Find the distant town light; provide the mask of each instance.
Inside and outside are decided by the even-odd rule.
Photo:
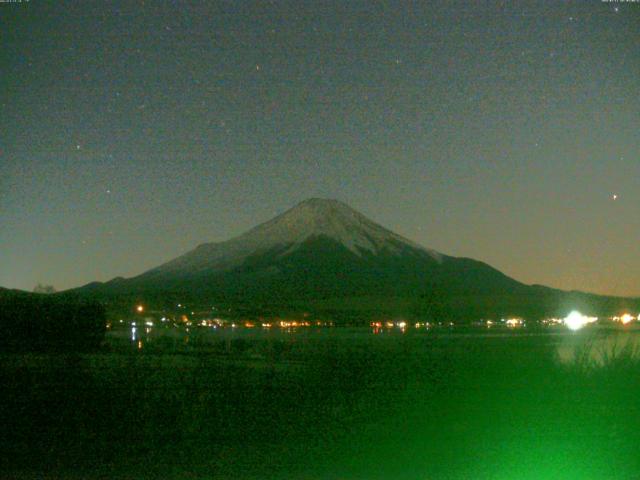
[[[144,311],[144,307],[142,305],[139,305],[136,307],[136,311],[140,313]]]
[[[542,324],[547,325],[551,325],[562,324],[564,323],[564,319],[556,318],[547,318],[542,320]]]

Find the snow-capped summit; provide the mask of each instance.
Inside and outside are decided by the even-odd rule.
[[[403,244],[415,248],[423,248],[377,224],[342,202],[331,199],[311,198],[300,203],[284,213],[265,223],[258,226],[246,233],[243,237],[253,237],[265,246],[273,245],[279,243],[290,243],[296,245],[312,237],[323,236],[333,239],[359,256],[365,250],[376,254],[386,248],[391,253],[399,251]],[[436,252],[430,251],[436,257]]]
[[[187,270],[191,273],[206,270],[222,270],[234,267],[242,263],[247,257],[275,250],[280,251],[279,255],[285,255],[294,251],[307,240],[323,237],[328,238],[345,247],[356,255],[361,256],[364,252],[398,254],[407,248],[420,251],[439,261],[441,257],[439,253],[425,248],[379,225],[342,202],[331,199],[310,198],[300,203],[287,211],[239,236],[224,242],[203,244],[182,256],[155,269],[154,273],[164,273],[180,270]]]

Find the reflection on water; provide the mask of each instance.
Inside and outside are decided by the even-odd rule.
[[[231,349],[230,344],[240,342],[252,342],[275,341],[294,344],[300,341],[316,341],[337,340],[346,342],[363,340],[385,342],[405,337],[406,341],[419,343],[426,339],[448,339],[452,342],[477,338],[512,339],[528,337],[539,338],[539,343],[551,346],[555,351],[557,361],[564,365],[578,365],[584,367],[604,366],[613,361],[640,359],[640,328],[628,328],[592,327],[576,332],[561,327],[526,331],[520,329],[454,328],[450,326],[436,327],[426,324],[414,329],[408,329],[405,324],[393,324],[388,326],[380,323],[374,323],[369,327],[315,328],[239,328],[235,326],[227,328],[175,328],[148,326],[140,331],[132,322],[129,338],[125,342],[125,331],[116,329],[107,332],[107,341],[112,346],[124,346],[128,343],[138,350],[150,343],[161,351],[189,348],[190,351],[209,348],[224,343],[226,352]]]

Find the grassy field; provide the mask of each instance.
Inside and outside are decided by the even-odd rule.
[[[3,478],[330,479],[635,479],[640,471],[640,360],[619,335],[581,333],[565,336],[372,335],[366,332],[345,334],[338,329],[327,335],[288,335],[204,340],[193,337],[188,348],[177,347],[174,339],[158,339],[141,350],[115,342],[101,353],[73,355],[4,355],[0,357],[0,470]]]

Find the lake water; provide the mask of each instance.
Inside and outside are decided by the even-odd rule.
[[[637,331],[598,329],[571,332],[561,329],[539,331],[413,330],[373,333],[370,329],[310,328],[287,331],[276,329],[141,329],[132,334],[130,327],[110,332],[103,352],[79,355],[4,355],[0,361],[3,389],[1,399],[0,468],[7,478],[326,479],[609,479],[636,479],[640,466],[636,450],[640,442],[640,363],[634,353]]]
[[[581,331],[572,331],[562,326],[531,329],[498,327],[489,328],[467,327],[403,328],[327,327],[271,328],[192,327],[188,328],[136,326],[121,326],[107,333],[107,342],[112,348],[129,350],[133,349],[154,351],[213,352],[224,354],[238,353],[237,346],[245,346],[247,350],[253,349],[256,357],[261,348],[278,344],[285,347],[290,357],[304,356],[310,348],[322,349],[324,344],[348,344],[350,348],[394,349],[399,343],[411,349],[432,348],[452,349],[469,341],[482,342],[502,339],[498,345],[507,349],[513,341],[522,343],[522,338],[530,338],[530,344],[540,348],[552,347],[557,361],[564,364],[579,362],[593,366],[600,366],[619,357],[640,358],[640,328],[636,324],[627,326],[592,326]]]

